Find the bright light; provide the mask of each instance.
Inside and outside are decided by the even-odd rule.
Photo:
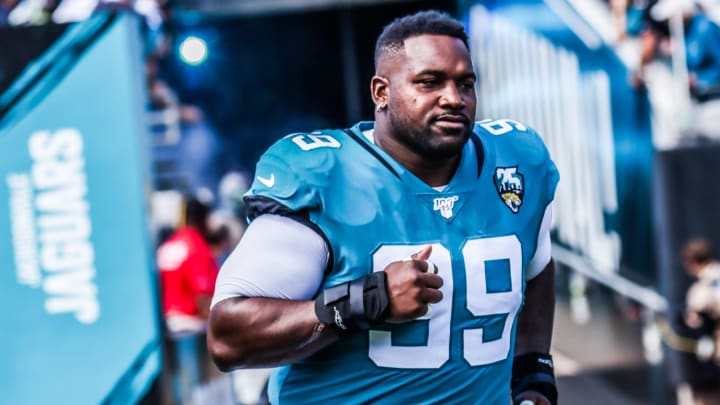
[[[195,36],[190,36],[183,40],[179,48],[180,59],[187,64],[195,66],[201,64],[207,59],[208,51],[205,41]]]

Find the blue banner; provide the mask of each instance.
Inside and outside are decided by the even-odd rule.
[[[45,56],[32,65],[0,99],[0,281],[0,295],[4,308],[0,315],[3,331],[0,335],[0,402],[11,404],[72,404],[131,403],[139,399],[160,368],[160,348],[152,260],[153,256],[146,211],[146,193],[149,189],[147,135],[144,119],[145,95],[141,45],[138,21],[131,15],[99,15],[72,27]]]

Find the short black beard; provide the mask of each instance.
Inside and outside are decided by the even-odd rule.
[[[471,128],[467,128],[461,136],[464,138],[461,146],[457,148],[452,145],[433,145],[432,140],[434,135],[430,131],[414,130],[408,125],[406,120],[398,116],[392,111],[388,111],[389,115],[389,119],[393,137],[407,148],[420,156],[432,161],[442,161],[456,156],[461,153],[463,147],[470,136]]]

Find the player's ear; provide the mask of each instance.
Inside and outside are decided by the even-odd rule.
[[[371,94],[373,102],[376,106],[386,106],[387,102],[389,87],[389,83],[388,79],[382,76],[376,75],[372,77],[370,84],[371,86]]]

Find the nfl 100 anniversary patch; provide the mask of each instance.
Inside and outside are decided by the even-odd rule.
[[[445,218],[445,219],[449,219],[453,217],[453,210],[455,203],[459,200],[459,196],[455,195],[454,196],[439,198],[435,198],[433,201],[433,211],[440,211],[441,216]]]

